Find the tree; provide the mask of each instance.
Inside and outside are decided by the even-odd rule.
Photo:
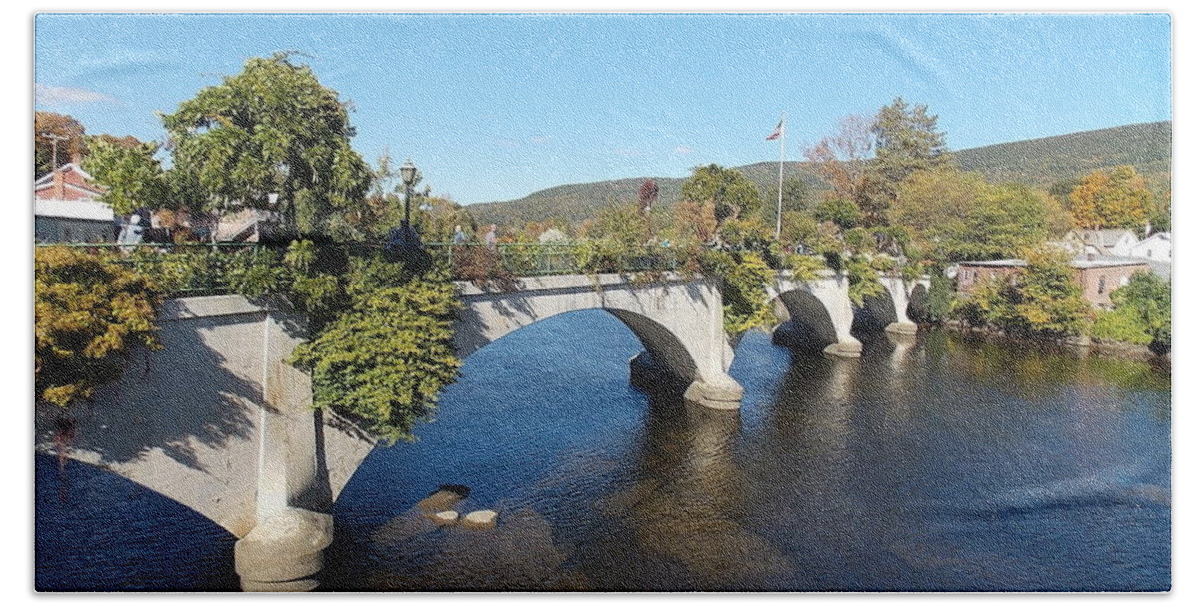
[[[85,130],[82,124],[71,116],[50,112],[35,111],[34,124],[34,146],[35,168],[34,178],[36,179],[52,171],[53,167],[65,165],[73,159],[82,157],[88,152],[85,140]],[[57,159],[53,156],[57,152]]]
[[[853,228],[859,225],[862,220],[862,215],[856,205],[851,201],[840,198],[830,198],[820,202],[814,211],[814,215],[817,220],[823,222],[831,222],[844,230]]]
[[[757,185],[742,173],[734,169],[727,169],[715,164],[695,168],[692,175],[682,185],[682,195],[684,200],[699,203],[712,201],[714,205],[714,212],[718,222],[730,217],[747,216],[758,213],[762,206],[762,197]]]
[[[700,202],[684,200],[674,208],[673,226],[672,231],[680,245],[705,243],[710,242],[716,234],[717,228],[717,220],[715,214],[714,204],[711,200]]]
[[[782,212],[786,213],[790,211],[802,211],[807,208],[810,191],[808,183],[803,178],[793,177],[783,180]],[[772,185],[769,190],[764,200],[763,215],[766,219],[774,221],[776,212],[776,205],[779,201],[779,185]]]
[[[1070,194],[1070,210],[1075,223],[1078,227],[1091,229],[1108,228],[1121,228],[1142,229],[1154,207],[1153,197],[1144,179],[1131,165],[1117,166],[1111,173],[1098,170],[1084,176]]]
[[[1023,185],[1013,184],[997,186],[986,183],[978,173],[965,173],[953,166],[913,172],[898,186],[896,201],[886,215],[892,226],[902,226],[910,230],[914,238],[912,254],[945,262],[972,259],[996,259],[1015,256],[1020,250],[1034,246],[1052,235],[1067,230],[1067,214],[1052,196]]]
[[[805,150],[804,154],[818,173],[830,186],[829,198],[839,198],[858,203],[864,194],[864,180],[866,168],[866,160],[874,145],[874,137],[871,130],[871,121],[865,117],[850,115],[840,120],[838,134],[824,138],[814,146]]]
[[[1128,310],[1139,323],[1141,329],[1148,334],[1150,347],[1159,353],[1165,353],[1171,349],[1171,283],[1151,273],[1139,273],[1132,276],[1128,284],[1113,292],[1111,300],[1118,311]]]
[[[35,249],[35,397],[38,401],[53,404],[65,410],[74,404],[91,397],[98,386],[120,379],[125,361],[137,346],[156,348],[159,344],[154,321],[157,313],[158,299],[146,277],[115,263],[106,256],[63,247],[47,247]]]
[[[639,206],[643,213],[649,212],[658,198],[660,189],[656,181],[652,179],[648,179],[639,187],[638,196]]]
[[[953,163],[945,143],[944,133],[937,131],[937,116],[928,114],[927,106],[919,104],[911,108],[898,96],[891,105],[881,108],[870,130],[875,138],[874,148],[875,155],[867,164],[859,203],[869,224],[877,224],[886,221],[885,212],[895,200],[897,188],[903,180],[916,171],[944,167]]]
[[[95,181],[107,189],[100,199],[109,204],[118,215],[126,215],[143,206],[153,209],[172,206],[171,187],[158,160],[154,158],[159,148],[157,144],[150,142],[144,143],[132,138],[117,138],[110,136],[101,136],[87,138],[89,156],[83,161],[83,168],[94,177]]]
[[[782,217],[781,240],[789,245],[800,244],[808,248],[814,248],[818,234],[818,223],[812,214],[801,211],[789,210],[784,212]]]
[[[287,54],[275,54],[268,58],[251,58],[239,75],[226,77],[222,84],[202,89],[193,99],[183,102],[175,113],[162,117],[173,144],[175,168],[190,174],[209,196],[203,205],[216,208],[235,201],[253,208],[271,208],[270,193],[278,194],[278,207],[290,229],[304,233],[351,234],[353,217],[362,213],[371,179],[370,169],[349,143],[355,132],[350,124],[346,105],[339,101],[337,92],[322,86],[309,66],[293,64]]]
[[[1081,287],[1074,281],[1074,274],[1067,262],[1065,253],[1042,248],[1026,252],[1024,256],[1028,265],[1015,274],[1010,281],[994,280],[976,288],[969,298],[956,303],[956,313],[976,325],[990,325],[1010,334],[1054,338],[1081,334],[1091,308],[1083,298]]]

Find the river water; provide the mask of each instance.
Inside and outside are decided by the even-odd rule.
[[[345,488],[333,510],[338,539],[329,551],[324,588],[336,590],[1165,590],[1171,587],[1171,409],[1169,372],[1152,365],[973,339],[934,330],[900,342],[881,336],[865,338],[863,358],[850,361],[789,352],[758,331],[742,338],[731,373],[747,390],[740,412],[718,412],[692,407],[630,387],[627,362],[641,346],[620,322],[600,311],[557,316],[513,334],[468,358],[460,381],[446,390],[436,422],[418,428],[419,442],[375,449]],[[37,458],[37,586],[41,589],[237,589],[232,567],[232,537],[162,497],[83,465],[69,464],[64,478],[53,459]],[[434,527],[415,512],[415,503],[446,483],[471,488],[458,510],[493,509],[500,514],[497,528],[488,532]]]

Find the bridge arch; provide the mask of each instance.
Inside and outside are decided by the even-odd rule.
[[[793,347],[819,350],[831,355],[845,357],[859,357],[863,345],[850,334],[854,314],[848,296],[848,280],[845,276],[828,272],[812,281],[800,281],[793,279],[789,273],[780,273],[773,282],[767,286],[767,295],[781,323],[773,330],[773,339],[776,343]]]
[[[455,346],[458,356],[464,357],[515,330],[566,312],[594,309],[604,310],[621,321],[639,338],[647,352],[630,363],[635,382],[640,375],[668,373],[680,382],[685,399],[714,409],[736,409],[740,404],[742,389],[727,373],[734,354],[724,334],[722,304],[717,286],[705,280],[690,280],[674,274],[648,286],[632,284],[620,275],[600,275],[593,277],[574,275],[522,279],[518,291],[501,293],[482,290],[469,283],[458,283],[463,308],[455,325]]]

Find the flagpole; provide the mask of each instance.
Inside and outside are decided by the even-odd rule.
[[[778,198],[777,201],[777,219],[775,235],[776,242],[780,240],[781,230],[782,189],[783,177],[783,167],[785,155],[786,125],[786,111],[784,109],[781,120],[782,125],[780,139],[781,152],[779,172]]]

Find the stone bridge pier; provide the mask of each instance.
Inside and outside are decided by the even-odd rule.
[[[920,290],[923,296],[929,279],[920,279],[909,287],[902,278],[882,275],[878,278],[886,291],[883,295],[865,300],[862,308],[854,307],[849,297],[849,282],[845,275],[825,271],[818,279],[810,281],[796,281],[789,272],[781,272],[768,287],[768,295],[780,324],[773,330],[773,340],[778,344],[801,348],[817,348],[830,355],[841,357],[857,357],[861,355],[862,343],[851,334],[856,324],[856,318],[865,314],[876,321],[886,332],[896,335],[915,335],[918,326],[909,318],[910,298],[913,289]]]
[[[316,587],[325,549],[333,539],[332,504],[376,440],[335,414],[313,409],[309,375],[284,362],[307,333],[302,319],[289,313],[282,301],[253,301],[241,296],[210,296],[174,299],[165,302],[158,320],[163,350],[137,352],[120,380],[97,390],[90,407],[77,408],[68,456],[139,483],[201,514],[239,538],[234,547],[235,568],[245,591],[307,591]],[[35,417],[35,449],[55,454],[54,432],[60,413],[52,407],[38,406]]]
[[[669,274],[654,283],[638,284],[617,273],[592,276],[578,275],[523,278],[517,291],[500,293],[482,290],[471,283],[458,282],[463,309],[455,326],[455,344],[458,355],[463,358],[513,331],[559,314],[588,309],[604,310],[623,322],[639,339],[646,350],[631,361],[631,376],[635,384],[680,389],[685,400],[716,409],[734,409],[739,408],[744,389],[727,373],[734,353],[724,333],[722,300],[716,285],[708,281]]]

